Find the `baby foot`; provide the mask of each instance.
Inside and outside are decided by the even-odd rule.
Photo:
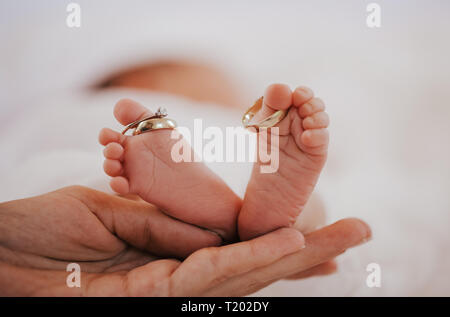
[[[157,206],[169,215],[185,222],[214,231],[227,240],[233,240],[236,234],[236,219],[241,203],[239,197],[216,175],[201,162],[176,162],[172,160],[171,155],[172,146],[181,140],[171,138],[172,130],[156,130],[134,136],[125,136],[118,132],[105,128],[100,132],[99,139],[100,143],[105,146],[104,151],[105,160],[104,165],[104,171],[111,177],[110,186],[116,192],[123,195],[130,193],[136,194],[146,201]],[[115,117],[121,124],[125,125],[153,114],[139,103],[125,99],[118,102],[114,110]],[[187,142],[183,138],[180,142]],[[185,148],[191,148],[187,144]]]
[[[279,128],[279,169],[273,173],[261,173],[260,168],[262,163],[258,160],[254,165],[252,175],[247,188],[242,208],[239,215],[238,224],[239,236],[243,241],[282,227],[292,226],[307,202],[315,186],[326,160],[329,137],[327,127],[329,123],[328,115],[324,111],[324,104],[319,98],[313,98],[313,93],[310,89],[303,87],[297,88],[293,93],[287,85],[275,84],[268,87],[264,96],[262,109],[254,116],[254,122],[259,121],[278,110],[287,109],[292,105],[287,115],[280,123],[275,126]],[[267,135],[269,140],[270,134],[276,131],[269,129]]]

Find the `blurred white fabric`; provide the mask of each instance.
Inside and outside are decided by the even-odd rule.
[[[238,126],[240,114],[223,108],[203,105],[169,95],[122,90],[93,94],[85,88],[111,73],[141,62],[168,58],[200,61],[218,65],[242,83],[250,101],[261,94],[266,85],[275,82],[310,86],[326,102],[332,123],[329,161],[317,187],[327,204],[330,222],[348,216],[361,217],[372,226],[374,238],[369,244],[352,250],[339,258],[339,272],[335,275],[293,282],[281,281],[257,293],[266,296],[315,296],[328,295],[375,296],[450,295],[450,235],[448,231],[450,220],[450,126],[450,68],[449,55],[450,5],[449,1],[377,1],[382,7],[382,26],[379,30],[366,28],[365,1],[299,1],[228,1],[223,3],[208,1],[77,1],[82,7],[82,28],[73,30],[66,26],[65,1],[3,1],[0,5],[0,33],[2,41],[0,56],[1,147],[2,151],[0,201],[35,195],[66,185],[81,184],[108,191],[106,178],[101,171],[101,148],[97,143],[97,132],[102,126],[118,127],[111,116],[113,104],[122,97],[135,98],[147,106],[164,105],[182,126],[191,126],[193,118],[202,117],[209,126]],[[238,193],[243,194],[251,170],[249,164],[209,164]],[[372,262],[380,263],[382,271],[382,288],[368,288],[366,266]]]

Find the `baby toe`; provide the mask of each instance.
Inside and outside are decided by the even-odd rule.
[[[325,109],[325,105],[323,101],[319,98],[313,98],[301,106],[298,111],[299,111],[299,115],[303,118],[313,115],[315,113],[326,110]]]
[[[287,109],[291,106],[292,102],[292,94],[291,90],[288,85],[280,84],[272,84],[267,88],[262,101],[262,107],[255,115],[252,119],[250,123],[255,123],[267,118],[278,110]]]
[[[104,162],[103,168],[106,174],[113,177],[116,176],[118,176],[122,174],[122,164],[117,160],[110,159],[106,159]]]
[[[124,152],[124,150],[123,148],[119,143],[113,142],[110,143],[105,146],[103,153],[105,157],[105,158],[113,160],[121,160]]]
[[[309,88],[304,86],[299,86],[294,90],[292,98],[293,104],[294,106],[298,107],[302,105],[312,99],[314,95],[313,91]]]
[[[114,109],[114,115],[117,120],[123,125],[127,125],[135,121],[151,115],[152,115],[152,112],[137,102],[130,99],[122,99],[118,101]]]
[[[106,145],[112,142],[115,142],[120,144],[124,141],[125,136],[118,132],[110,129],[108,128],[104,128],[100,131],[99,136],[99,143],[105,146]]]
[[[125,177],[119,176],[111,179],[110,184],[111,189],[117,193],[123,195],[128,194],[129,192],[129,184],[128,180]]]
[[[268,86],[265,93],[263,100],[264,105],[268,107],[273,110],[279,110],[286,109],[290,107],[292,103],[292,92],[288,85],[282,84],[273,84]]]
[[[311,130],[307,130],[302,133],[301,138],[302,143],[306,146],[311,147],[316,147],[323,146],[328,144],[329,136],[328,130],[326,129],[313,129]]]
[[[317,129],[324,128],[328,127],[329,123],[329,117],[327,113],[325,112],[317,112],[303,119],[303,128],[306,129]]]

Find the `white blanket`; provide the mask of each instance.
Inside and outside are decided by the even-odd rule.
[[[139,62],[167,58],[203,61],[217,64],[240,80],[250,100],[260,94],[268,83],[281,81],[292,85],[303,84],[311,86],[326,102],[331,119],[330,159],[317,187],[328,206],[329,222],[348,216],[360,217],[372,225],[374,238],[369,244],[350,251],[339,258],[339,272],[332,276],[296,282],[279,282],[257,293],[266,296],[360,295],[364,296],[397,295],[450,295],[450,239],[448,231],[450,204],[448,193],[450,187],[449,108],[449,43],[444,40],[450,28],[449,2],[412,1],[391,3],[380,0],[384,16],[382,28],[374,30],[365,27],[365,8],[360,1],[336,5],[329,1],[290,3],[283,7],[273,2],[254,3],[242,1],[219,5],[208,2],[164,2],[143,2],[79,1],[83,11],[82,28],[77,30],[65,27],[65,5],[44,1],[27,3],[37,8],[26,15],[23,8],[12,2],[1,4],[2,21],[9,27],[1,27],[2,36],[0,94],[1,109],[0,146],[2,151],[0,201],[38,194],[67,185],[80,184],[108,191],[107,177],[103,174],[101,148],[97,143],[97,131],[104,126],[120,128],[111,116],[113,104],[121,97],[131,97],[153,108],[158,105],[164,105],[180,125],[191,126],[193,118],[203,117],[206,125],[227,126],[239,124],[240,113],[211,105],[199,104],[169,95],[122,90],[93,94],[86,87],[114,71]],[[239,194],[243,194],[250,170],[249,164],[225,164],[209,164]],[[366,266],[373,262],[380,264],[382,271],[382,288],[368,288]]]

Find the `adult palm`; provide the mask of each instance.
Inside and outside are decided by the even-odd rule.
[[[356,219],[344,220],[304,236],[294,229],[281,229],[249,241],[222,246],[220,237],[211,232],[169,217],[153,206],[140,200],[114,196],[80,186],[71,186],[44,195],[0,204],[0,295],[71,296],[234,296],[247,295],[279,279],[291,276],[298,278],[331,272],[334,268],[330,260],[348,248],[359,244],[370,236],[370,230],[367,225]],[[81,266],[81,287],[68,287],[66,281],[69,274],[66,270],[68,264],[75,262]]]

